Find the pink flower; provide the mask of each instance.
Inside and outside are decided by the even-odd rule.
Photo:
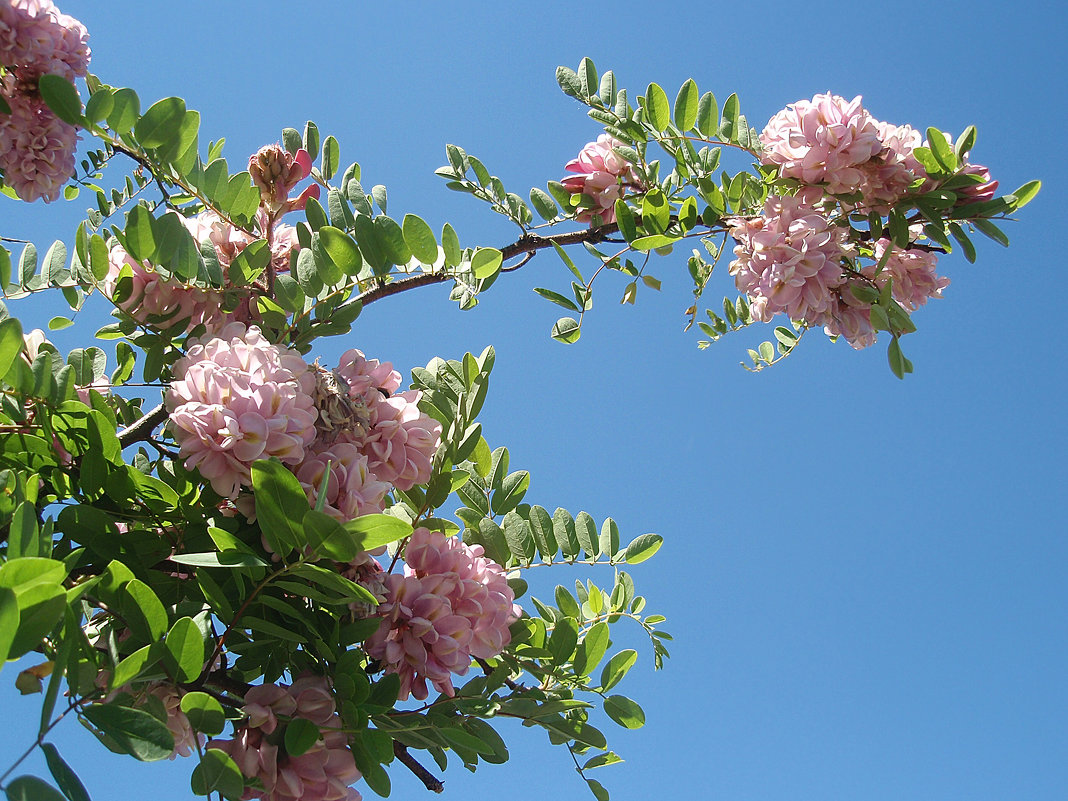
[[[172,427],[187,469],[197,468],[222,498],[235,499],[241,486],[250,484],[250,464],[259,459],[275,457],[292,466],[304,460],[306,448],[314,440],[317,412],[314,406],[315,380],[311,369],[297,351],[268,342],[256,326],[247,327],[241,323],[230,323],[215,337],[196,342],[174,366],[174,378],[166,397]]]
[[[846,194],[859,191],[865,182],[864,172],[857,168],[879,154],[883,147],[877,123],[862,106],[860,95],[849,102],[837,95],[819,94],[810,101],[800,100],[788,106],[773,117],[760,135],[760,141],[764,149],[760,159],[766,164],[780,166],[780,176],[796,179],[807,185],[824,184],[830,194]]]
[[[864,198],[864,207],[886,214],[890,205],[903,197],[915,181],[927,177],[926,171],[913,154],[914,149],[922,144],[922,136],[908,125],[898,126],[887,123],[875,121],[883,147],[878,155],[860,168],[864,178],[861,188]]]
[[[200,324],[210,328],[221,316],[222,292],[180,282],[173,278],[162,278],[148,262],[135,262],[118,242],[113,242],[109,256],[109,271],[103,286],[103,292],[136,321],[162,328],[170,328],[184,321],[186,333]],[[132,282],[130,293],[120,300],[116,300],[121,279],[127,274]],[[197,219],[188,222],[196,236]]]
[[[336,442],[332,444],[322,444],[317,441],[309,447],[304,460],[293,469],[313,508],[316,503],[328,462],[330,466],[330,473],[326,488],[326,498],[323,512],[344,523],[365,514],[382,512],[385,495],[391,490],[390,485],[378,479],[368,468],[368,460],[352,442]]]
[[[886,238],[879,240],[874,247],[874,257],[876,264],[864,269],[863,273],[874,280],[878,286],[883,287],[889,279],[893,279],[891,293],[894,299],[909,311],[913,311],[926,304],[928,298],[942,297],[941,292],[950,283],[949,279],[936,275],[937,257],[936,253],[916,248],[901,249],[894,246],[881,272],[877,276],[874,269],[892,243]]]
[[[58,119],[39,97],[20,93],[9,94],[6,90],[3,94],[11,108],[11,115],[0,115],[0,171],[6,184],[11,187],[22,200],[30,202],[42,197],[47,202],[56,201],[63,186],[75,172],[74,152],[78,137],[74,127]]]
[[[737,288],[752,300],[752,310],[757,319],[766,321],[778,313],[785,313],[793,320],[811,320],[831,307],[833,290],[843,283],[842,259],[846,248],[846,232],[840,227],[836,226],[801,196],[772,196],[767,199],[761,216],[750,220],[737,220],[729,231],[738,244],[733,250],[737,258],[730,264],[730,272],[735,278]]]
[[[957,196],[957,205],[963,205],[971,203],[987,201],[993,199],[999,182],[991,179],[989,169],[982,165],[965,163],[958,174],[972,176],[979,180],[973,184],[953,190]]]
[[[303,676],[291,686],[268,684],[252,688],[245,696],[246,722],[235,729],[234,740],[212,740],[207,747],[225,752],[233,759],[245,777],[259,782],[260,787],[246,786],[242,799],[263,799],[267,801],[360,801],[361,795],[349,786],[360,778],[340,717],[336,714],[334,700],[326,680],[320,677]],[[294,718],[305,718],[320,727],[320,737],[310,749],[298,756],[291,756],[284,751],[284,737],[269,736]]]
[[[307,190],[294,202],[288,202],[290,191],[302,180],[309,176],[311,169],[311,159],[307,151],[301,149],[295,154],[290,154],[277,144],[264,146],[250,158],[248,168],[254,183],[260,190],[262,207],[273,215],[280,211],[285,212],[304,207],[307,198],[313,194]],[[318,186],[314,185],[314,196],[318,197]]]
[[[360,443],[360,448],[368,456],[369,468],[376,478],[391,483],[399,489],[406,490],[429,480],[434,456],[440,443],[442,428],[440,423],[419,410],[418,405],[421,393],[417,391],[407,391],[387,397],[379,397],[371,406],[370,428],[367,435]]]
[[[830,303],[826,309],[812,319],[811,324],[824,326],[825,333],[829,336],[841,336],[856,350],[862,349],[875,343],[877,334],[871,323],[870,315],[871,307],[857,298],[849,289],[848,282],[833,293]]]
[[[390,395],[397,391],[401,384],[401,376],[389,362],[381,363],[376,359],[367,359],[360,350],[351,349],[342,354],[336,372],[344,378],[348,385],[351,396],[355,399],[363,400],[367,406],[375,396]]]
[[[580,212],[576,219],[589,223],[597,214],[606,225],[615,222],[614,203],[628,187],[639,190],[643,188],[631,164],[614,152],[613,148],[625,145],[607,134],[601,134],[595,142],[588,143],[577,157],[566,164],[564,169],[578,175],[565,177],[561,182],[570,193],[587,195],[593,202],[593,206]]]
[[[521,615],[502,567],[484,557],[481,546],[468,546],[455,538],[447,538],[441,533],[419,528],[412,534],[405,552],[405,575],[391,574],[384,577],[385,599],[377,611],[384,617],[380,629],[364,643],[369,656],[381,660],[387,671],[401,676],[401,700],[411,695],[421,700],[428,696],[428,681],[440,692],[453,696],[452,674],[466,675],[473,657],[487,659],[497,656],[510,642],[509,626]]]
[[[0,64],[10,68],[19,68],[28,76],[38,77],[45,74],[59,74],[71,81],[86,76],[90,55],[87,43],[88,35],[83,25],[77,20],[58,11],[50,0],[5,0],[0,6]]]

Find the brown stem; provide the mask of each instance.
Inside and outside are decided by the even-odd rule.
[[[138,420],[118,433],[118,437],[121,447],[125,448],[134,443],[150,438],[154,429],[167,418],[168,412],[162,404],[153,409]]]
[[[596,228],[548,236],[544,236],[531,232],[526,233],[513,243],[500,249],[504,261],[526,254],[531,254],[554,245],[563,246],[584,243],[595,244],[604,241],[613,234],[618,233],[618,227],[615,223]],[[426,273],[386,284],[381,284],[361,294],[357,297],[365,306],[377,300],[415,288],[454,280],[455,276],[446,271]],[[529,261],[529,256],[523,262]]]
[[[442,793],[445,785],[419,763],[408,751],[407,747],[394,739],[393,747],[394,753],[398,760],[408,768],[424,785],[427,789],[435,793]]]

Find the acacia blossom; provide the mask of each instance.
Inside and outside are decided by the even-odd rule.
[[[875,264],[864,269],[863,273],[874,280],[879,287],[884,287],[887,281],[892,279],[891,292],[893,298],[909,311],[913,311],[926,304],[928,298],[941,297],[942,289],[949,285],[950,279],[936,275],[937,253],[913,247],[903,249],[892,246],[890,240],[884,238],[876,242],[874,248]],[[882,259],[888,248],[892,250],[881,272],[875,274],[876,266]]]
[[[347,384],[349,396],[367,410],[367,422],[360,430],[340,436],[354,443],[368,459],[368,468],[375,477],[405,491],[430,479],[433,457],[440,443],[442,425],[417,407],[422,394],[417,391],[396,392],[401,382],[400,374],[394,370],[392,364],[366,358],[362,352],[354,349],[344,352],[334,373]]]
[[[337,442],[330,444],[322,444],[318,440],[308,448],[304,461],[293,469],[313,508],[316,504],[328,463],[330,467],[330,474],[326,484],[324,512],[343,523],[361,515],[382,512],[385,497],[391,488],[389,484],[378,479],[368,468],[368,458],[351,442]]]
[[[336,714],[334,700],[326,680],[316,676],[302,676],[290,686],[266,684],[253,687],[245,695],[245,722],[235,728],[233,740],[212,740],[207,747],[225,752],[232,758],[246,779],[258,781],[261,786],[246,785],[242,800],[261,799],[265,801],[361,801],[360,793],[349,786],[360,778],[340,716]],[[304,718],[319,727],[320,737],[307,751],[297,756],[287,754],[282,743],[284,738],[271,735],[293,718]]]
[[[626,188],[643,189],[642,185],[631,164],[616,153],[612,148],[626,145],[607,134],[601,134],[597,140],[584,146],[577,157],[565,164],[565,170],[577,174],[562,179],[561,183],[570,193],[587,195],[593,202],[593,206],[580,212],[575,219],[589,223],[597,214],[604,224],[615,222],[615,202],[623,193]]]
[[[9,69],[0,86],[0,94],[11,108],[11,113],[0,115],[0,169],[4,181],[23,201],[30,202],[42,197],[47,203],[57,199],[62,187],[75,171],[74,152],[78,137],[74,127],[56,117],[40,97],[37,80],[44,74],[58,74],[70,81],[86,75],[90,55],[85,27],[75,19],[59,12],[49,0],[7,0],[0,4],[0,64]]]
[[[796,196],[769,196],[764,205],[762,214],[755,218],[735,221],[729,231],[737,243],[729,270],[735,278],[737,288],[751,299],[754,317],[766,322],[777,313],[784,313],[794,320],[811,320],[831,307],[833,291],[843,283],[842,259],[846,252],[846,233],[807,201],[809,192]]]
[[[830,93],[816,95],[811,101],[801,100],[789,105],[771,119],[759,137],[764,150],[760,157],[764,164],[779,165],[781,177],[794,178],[807,185],[824,184],[829,194],[849,194],[860,190],[867,180],[864,171],[858,168],[879,154],[883,147],[878,124],[863,107],[859,96],[850,101]]]
[[[317,411],[314,406],[315,379],[311,369],[297,351],[268,342],[258,327],[235,322],[225,326],[217,336],[196,341],[174,367],[174,379],[165,398],[172,425],[187,470],[197,468],[221,497],[233,500],[242,486],[250,484],[250,466],[255,460],[276,457],[285,464],[294,465],[304,460],[306,448],[314,440]]]
[[[174,278],[164,278],[147,262],[136,262],[116,240],[109,251],[109,271],[104,281],[103,292],[120,308],[139,322],[169,328],[184,321],[186,333],[201,324],[209,328],[221,317],[223,296],[219,291],[181,282]],[[127,274],[131,282],[129,292],[124,291],[121,279]]]
[[[278,144],[264,146],[250,158],[248,168],[253,180],[261,195],[261,206],[272,215],[303,209],[308,199],[312,197],[318,198],[320,193],[318,185],[312,184],[297,198],[290,202],[289,194],[298,183],[310,175],[312,162],[307,150],[299,149],[296,154],[290,154]]]
[[[419,527],[413,533],[406,548],[404,573],[383,576],[385,598],[376,611],[384,618],[379,629],[364,644],[368,655],[381,661],[388,672],[399,674],[401,682],[400,699],[406,699],[410,694],[421,701],[428,696],[428,681],[439,691],[451,697],[454,693],[451,674],[465,675],[473,658],[489,659],[499,654],[510,641],[509,627],[521,614],[502,567],[485,557],[481,545],[469,546],[454,538]]]

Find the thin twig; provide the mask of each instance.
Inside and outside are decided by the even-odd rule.
[[[394,753],[398,760],[408,768],[424,785],[427,789],[435,793],[442,793],[445,785],[419,763],[408,751],[407,747],[394,739],[393,747]]]

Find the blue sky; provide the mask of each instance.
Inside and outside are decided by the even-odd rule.
[[[508,223],[434,178],[448,141],[466,147],[518,194],[562,176],[563,164],[600,131],[554,84],[554,67],[590,56],[636,96],[653,80],[673,93],[688,76],[722,99],[734,91],[756,127],[789,102],[828,90],[849,97],[860,93],[876,118],[957,132],[971,122],[980,129],[974,160],[987,164],[1006,190],[1040,177],[1045,189],[1006,230],[1014,244],[1008,251],[984,239],[974,266],[955,253],[941,262],[952,286],[915,317],[920,330],[902,343],[917,372],[901,383],[887,369],[884,343],[859,353],[814,334],[782,365],[753,376],[737,364],[769,332],[739,333],[702,352],[681,328],[690,297],[684,254],[655,263],[664,291],[640,293],[636,307],[619,307],[623,284],[603,283],[579,344],[567,348],[548,338],[558,310],[532,293],[534,285],[567,290],[569,274],[547,253],[500,281],[473,312],[459,313],[442,288],[426,288],[367,308],[348,339],[322,344],[326,361],[352,346],[409,370],[436,355],[455,358],[493,343],[498,359],[482,424],[490,444],[510,447],[513,465],[533,472],[530,502],[616,518],[625,537],[655,530],[667,539],[658,557],[632,573],[675,637],[666,671],[654,676],[648,651],[621,689],[644,705],[649,723],[637,733],[603,725],[626,763],[592,773],[623,801],[659,794],[720,799],[1055,799],[1068,783],[1066,529],[1063,521],[1066,375],[1059,291],[1064,263],[1059,227],[1066,178],[1058,141],[1065,124],[1063,15],[1040,3],[965,3],[691,5],[537,3],[518,11],[507,3],[100,3],[68,0],[60,6],[90,28],[94,71],[112,85],[136,87],[144,102],[177,93],[202,114],[202,140],[226,135],[232,164],[310,118],[341,140],[342,162],[360,161],[365,184],[386,183],[392,216],[414,211],[437,227],[452,220],[464,244],[503,245],[513,236]],[[565,750],[550,748],[542,733],[504,727],[514,757],[507,766],[446,773],[446,797],[584,798]],[[141,766],[109,755],[72,723],[56,739],[97,800],[125,795],[186,799],[189,763]],[[1,198],[0,232],[39,243],[70,236],[84,202],[23,207]],[[15,754],[31,741],[37,703],[4,688],[0,754]],[[540,597],[587,574],[561,567],[531,578]],[[59,312],[52,305],[11,304],[28,329]],[[418,798],[423,788],[397,769],[394,797]],[[723,272],[705,295],[711,306],[734,289]],[[63,348],[85,343],[56,334]]]

